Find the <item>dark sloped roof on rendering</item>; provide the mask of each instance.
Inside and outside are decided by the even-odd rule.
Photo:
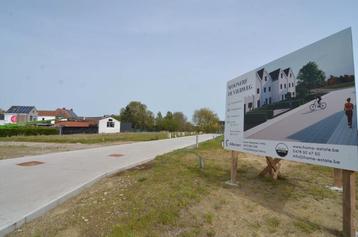
[[[288,76],[290,69],[291,68],[287,68],[283,70],[286,76]]]
[[[270,77],[271,77],[272,81],[278,80],[280,71],[282,69],[278,68],[280,69],[277,69],[269,73]]]
[[[35,107],[33,106],[12,106],[5,112],[8,113],[22,113],[27,114],[31,112]]]
[[[257,73],[259,76],[261,80],[263,77],[264,68],[263,68],[257,71]]]

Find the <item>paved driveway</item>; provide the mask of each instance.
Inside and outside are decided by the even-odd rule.
[[[38,216],[72,196],[80,192],[80,190],[105,176],[140,164],[152,160],[157,156],[168,152],[195,144],[196,140],[196,136],[170,139],[97,148],[25,157],[0,161],[0,237],[18,227],[26,221],[28,221]],[[38,161],[44,163],[34,166],[20,166],[16,164],[30,161]],[[217,135],[206,134],[198,137],[200,142],[211,139]],[[123,155],[118,157],[112,154]]]

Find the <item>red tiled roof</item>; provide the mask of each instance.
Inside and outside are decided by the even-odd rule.
[[[70,118],[77,117],[77,115],[71,110],[70,110],[63,108],[59,108],[55,110],[46,110],[38,111],[38,115],[41,116],[53,116],[57,117]]]
[[[57,116],[57,111],[38,111],[38,116]]]

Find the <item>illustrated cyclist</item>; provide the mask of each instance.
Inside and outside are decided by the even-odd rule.
[[[321,99],[322,101],[321,95],[318,95],[316,99],[317,99],[318,106],[320,107],[321,105]]]

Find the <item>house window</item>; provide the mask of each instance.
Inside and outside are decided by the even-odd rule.
[[[259,109],[260,105],[260,100],[258,100],[257,102],[257,106]]]
[[[286,89],[286,84],[284,84],[284,88]]]
[[[266,97],[265,102],[265,104],[268,104],[268,99]]]
[[[292,75],[291,72],[289,76],[290,76],[291,79]]]
[[[290,88],[291,87],[291,83],[288,83],[288,87]]]
[[[45,121],[45,118],[42,118],[42,121]]]
[[[264,87],[264,93],[266,93],[266,87]]]
[[[110,128],[114,128],[115,126],[115,122],[114,124],[113,119],[108,119],[107,123],[107,127]]]
[[[270,92],[271,91],[271,87],[268,87],[268,91]]]
[[[282,89],[282,84],[280,84],[280,89]]]
[[[283,78],[283,74],[281,72],[280,76],[281,74],[281,78]]]
[[[270,96],[269,98],[269,104],[273,103],[272,102],[272,100]]]
[[[259,88],[257,88],[257,94],[261,93],[260,92]]]
[[[294,97],[295,96],[295,92],[292,92],[292,96]]]
[[[265,81],[267,81],[267,76],[265,76]]]

